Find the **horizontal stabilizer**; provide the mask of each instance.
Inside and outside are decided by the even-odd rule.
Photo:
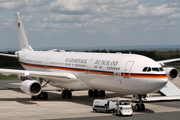
[[[5,54],[0,53],[1,56],[13,57],[18,58],[18,55]]]

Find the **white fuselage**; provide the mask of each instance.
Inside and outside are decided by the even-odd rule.
[[[162,70],[160,65],[155,61],[151,59],[144,56],[132,54],[121,54],[99,53],[92,53],[70,52],[56,52],[34,51],[19,51],[18,56],[19,54],[19,61],[23,67],[27,70],[41,71],[52,72],[58,72],[71,73],[75,75],[80,80],[77,82],[66,83],[58,82],[57,78],[46,77],[46,79],[51,80],[50,84],[53,86],[68,89],[78,90],[91,89],[105,90],[112,91],[116,92],[120,94],[146,94],[160,89],[165,86],[168,80],[165,71]],[[152,70],[143,70],[145,67]]]

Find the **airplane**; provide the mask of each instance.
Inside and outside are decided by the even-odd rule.
[[[141,98],[145,98],[147,94],[159,90],[165,86],[169,79],[176,79],[179,75],[178,70],[172,67],[166,67],[165,64],[170,62],[179,61],[180,58],[172,59],[167,60],[155,61],[145,56],[134,54],[112,53],[98,53],[76,52],[71,52],[51,50],[47,51],[34,51],[32,47],[29,44],[27,36],[22,22],[20,17],[20,13],[16,11],[15,15],[18,34],[18,38],[20,46],[20,50],[14,53],[16,54],[14,55],[5,54],[1,53],[0,55],[17,58],[19,62],[25,70],[4,69],[0,69],[0,73],[4,75],[8,75],[13,74],[17,75],[22,81],[20,85],[21,90],[30,95],[34,99],[40,99],[48,100],[48,94],[41,89],[47,84],[61,89],[62,98],[72,98],[72,91],[79,90],[88,90],[88,96],[91,97],[105,96],[105,91],[110,91],[115,92],[121,95],[137,95],[139,98],[139,100],[135,107],[136,110],[145,110],[145,106]],[[37,80],[33,79],[37,77]],[[45,82],[45,85],[41,84]]]

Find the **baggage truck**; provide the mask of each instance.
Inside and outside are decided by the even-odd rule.
[[[96,112],[108,112],[112,111],[115,112],[116,103],[118,103],[116,101],[112,100],[107,100],[95,99],[93,102],[93,111]]]

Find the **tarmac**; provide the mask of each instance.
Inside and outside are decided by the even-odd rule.
[[[31,99],[30,96],[22,92],[19,88],[20,80],[0,80],[0,120],[57,120],[61,119],[66,120],[91,120],[89,119],[98,120],[114,120],[118,119],[127,120],[145,120],[143,119],[150,120],[158,120],[160,119],[167,120],[171,119],[176,120],[180,120],[180,101],[173,101],[153,102],[145,103],[146,109],[144,112],[133,112],[133,117],[126,116],[121,117],[117,116],[113,113],[94,113],[92,110],[92,103],[94,99],[111,99],[115,100],[120,98],[118,94],[111,92],[106,92],[106,97],[100,98],[88,98],[88,91],[73,91],[73,97],[69,99],[70,98],[65,99],[61,98],[61,92],[59,92],[57,88],[48,85],[48,86],[42,89],[48,92],[49,98],[48,100],[36,101]],[[172,82],[180,88],[180,77]],[[131,96],[120,96],[123,97],[133,97]],[[157,93],[152,93],[152,95],[157,95]]]

